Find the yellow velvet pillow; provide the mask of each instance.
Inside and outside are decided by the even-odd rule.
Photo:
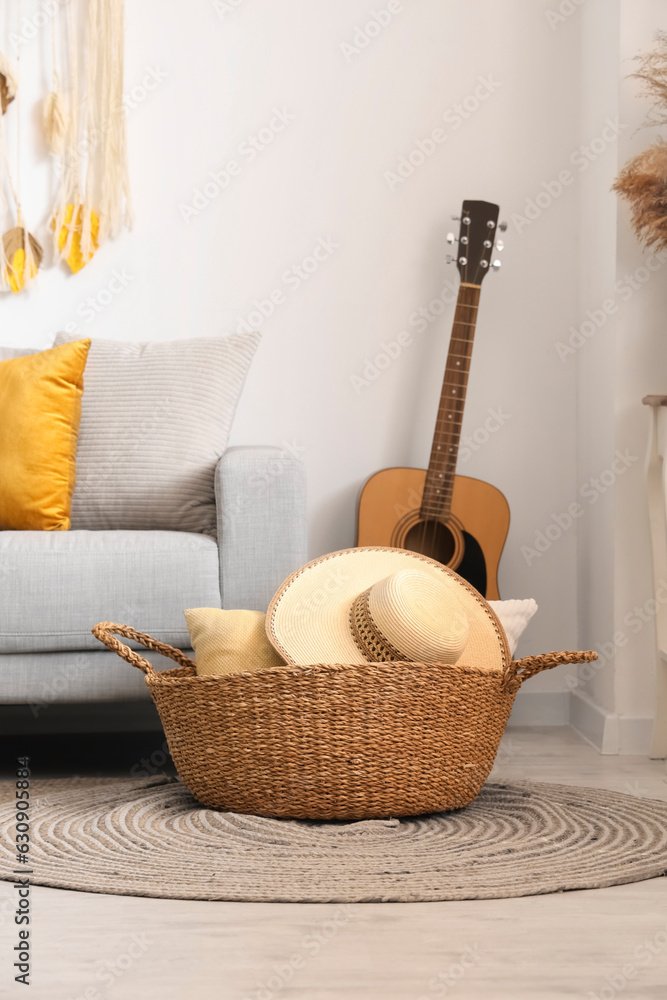
[[[63,345],[35,354],[0,362],[0,530],[67,530],[70,525],[71,499],[75,482],[75,462],[83,386],[83,375],[91,340],[87,339]]]

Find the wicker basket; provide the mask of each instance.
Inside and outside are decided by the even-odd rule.
[[[551,653],[513,661],[504,675],[484,672],[473,666],[405,662],[281,667],[220,677],[197,677],[194,662],[177,650],[127,626],[104,622],[92,629],[99,640],[145,674],[147,684],[159,712],[174,763],[182,780],[198,801],[212,808],[267,816],[318,819],[359,819],[413,815],[465,807],[478,795],[492,767],[518,689],[529,676],[561,664],[595,660],[595,652]],[[157,673],[149,661],[115,638],[113,632],[181,663],[178,668]]]

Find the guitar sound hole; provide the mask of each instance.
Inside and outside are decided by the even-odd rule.
[[[460,563],[456,568],[456,572],[465,579],[485,597],[487,593],[487,578],[485,558],[481,547],[475,538],[467,532],[463,530],[464,548],[464,553]]]
[[[455,540],[447,526],[436,520],[424,520],[418,522],[409,529],[402,544],[406,549],[431,558],[447,566],[452,559],[455,551]]]

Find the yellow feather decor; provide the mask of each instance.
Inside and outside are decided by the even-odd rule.
[[[18,226],[5,233],[2,238],[3,259],[2,264],[2,274],[3,282],[10,288],[13,293],[18,293],[36,276],[43,257],[43,250],[38,241],[22,227]]]
[[[90,251],[84,254],[82,247],[83,221],[83,207],[80,203],[75,207],[74,203],[66,206],[64,217],[57,234],[57,242],[59,251],[64,257],[72,272],[77,273],[91,260],[99,245],[98,241],[99,231],[99,219],[95,211],[90,212]],[[54,230],[58,227],[58,220],[54,218],[51,225]]]

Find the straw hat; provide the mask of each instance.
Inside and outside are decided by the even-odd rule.
[[[288,663],[300,665],[323,663],[355,664],[392,660],[418,662],[464,663],[490,671],[504,671],[511,659],[505,633],[495,613],[481,595],[459,575],[432,559],[398,548],[362,547],[335,552],[312,561],[290,576],[281,586],[270,603],[266,620],[267,635],[274,647]]]

